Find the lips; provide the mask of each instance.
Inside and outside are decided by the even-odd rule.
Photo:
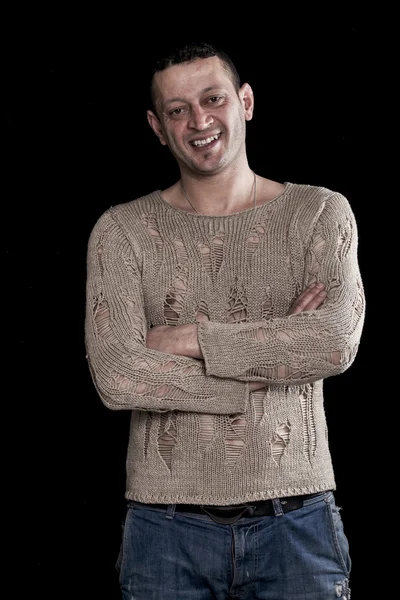
[[[198,149],[209,148],[213,146],[219,139],[221,135],[221,133],[217,133],[217,134],[206,136],[208,137],[201,138],[197,138],[194,140],[190,141],[190,145],[195,148]]]

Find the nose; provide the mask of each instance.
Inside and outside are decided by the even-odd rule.
[[[201,106],[193,106],[190,113],[190,118],[188,122],[188,126],[198,131],[202,131],[206,129],[213,123],[213,119],[210,113]]]

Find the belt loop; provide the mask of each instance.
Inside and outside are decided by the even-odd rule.
[[[282,506],[281,501],[279,498],[275,498],[271,500],[273,501],[272,502],[275,516],[278,517],[283,516],[284,513],[283,510]]]
[[[169,504],[164,518],[172,520],[173,519],[175,514],[176,504]]]

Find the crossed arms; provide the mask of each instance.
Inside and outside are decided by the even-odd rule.
[[[229,414],[245,411],[250,391],[268,385],[300,385],[341,373],[351,365],[357,351],[364,318],[364,296],[356,257],[357,239],[354,218],[346,202],[340,195],[332,199],[327,210],[322,210],[311,234],[308,268],[305,281],[322,281],[326,288],[308,285],[297,298],[286,316],[256,322],[222,323],[211,321],[170,327],[165,325],[148,328],[144,304],[140,267],[131,243],[112,210],[106,212],[93,229],[88,250],[87,305],[85,328],[85,339],[89,366],[96,389],[105,405],[113,409],[132,409],[156,411],[179,410],[212,414]],[[320,254],[320,241],[324,238],[325,256],[318,256],[318,274],[310,277],[314,260],[312,252]]]
[[[147,348],[174,355],[181,355],[197,359],[203,359],[203,353],[198,338],[198,324],[184,324],[186,325],[168,326],[163,325],[154,327],[148,330],[146,338],[146,344]],[[326,296],[325,285],[322,283],[312,283],[303,291],[295,301],[287,315],[293,315],[305,311],[316,310],[323,302]],[[248,387],[252,391],[264,387],[266,383],[260,382],[251,382]],[[339,361],[338,355],[335,360]]]

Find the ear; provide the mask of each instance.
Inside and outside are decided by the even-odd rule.
[[[254,95],[252,89],[250,85],[245,82],[239,90],[239,98],[241,99],[244,109],[245,118],[248,122],[253,118],[254,103]]]
[[[163,145],[167,145],[167,143],[164,137],[162,130],[162,126],[158,118],[154,112],[148,109],[147,114],[147,118],[148,122],[152,129],[159,139],[161,144]]]

